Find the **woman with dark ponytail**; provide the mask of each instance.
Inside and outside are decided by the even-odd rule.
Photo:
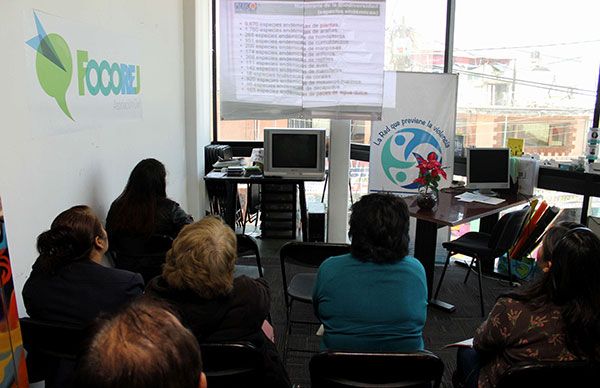
[[[39,256],[33,266],[33,271],[23,287],[23,298],[25,306],[30,317],[37,319],[78,324],[86,324],[91,322],[102,312],[111,312],[117,310],[130,299],[142,293],[144,285],[141,276],[136,273],[102,266],[100,263],[108,247],[107,235],[99,220],[89,207],[81,205],[71,208],[59,214],[52,223],[50,229],[39,236],[37,242]]]
[[[476,387],[485,388],[495,386],[502,374],[514,364],[541,361],[568,361],[580,359],[600,361],[600,239],[589,229],[577,223],[561,223],[549,229],[544,237],[538,260],[543,272],[541,278],[529,288],[519,292],[514,292],[499,298],[488,318],[478,329],[474,338],[474,351],[460,351],[455,378],[455,386],[466,387]]]

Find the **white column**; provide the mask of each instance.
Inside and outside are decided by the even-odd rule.
[[[204,216],[207,202],[203,178],[204,172],[204,146],[210,143],[211,131],[211,66],[212,62],[211,51],[211,25],[210,21],[211,9],[211,2],[200,0],[183,0],[183,32],[184,62],[183,73],[185,88],[185,111],[186,145],[185,152],[186,158],[187,210],[193,215],[196,220]]]
[[[329,161],[328,196],[328,211],[327,218],[328,222],[327,235],[327,241],[334,243],[342,243],[347,242],[348,212],[349,185],[348,185],[350,161],[350,120],[332,120],[330,134]]]

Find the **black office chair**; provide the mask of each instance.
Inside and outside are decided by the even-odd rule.
[[[540,362],[533,364],[520,364],[512,367],[502,375],[496,387],[499,388],[520,388],[543,387],[594,387],[600,385],[600,364],[586,361],[565,361],[561,362]]]
[[[476,265],[478,274],[479,284],[481,315],[485,315],[482,287],[481,261],[493,260],[501,255],[506,254],[516,241],[520,233],[524,223],[529,213],[529,205],[520,210],[505,214],[498,222],[495,226],[491,234],[480,232],[471,232],[467,233],[455,240],[441,244],[448,250],[448,253],[441,276],[434,295],[434,299],[437,299],[451,256],[458,254],[463,254],[472,258],[470,265],[464,280],[465,284],[467,281],[472,268]],[[508,262],[509,274],[509,280],[512,280],[512,274],[510,268],[510,258]]]
[[[371,353],[326,351],[315,355],[311,358],[309,366],[311,379],[311,387],[316,388],[361,387],[387,387],[436,388],[440,386],[444,365],[441,359],[434,354],[426,351],[411,353]]]
[[[141,238],[120,238],[111,248],[111,254],[116,268],[123,269],[141,274],[146,284],[153,278],[161,274],[165,260],[166,252],[171,248],[173,240],[170,236],[164,235],[154,235],[147,239]]]
[[[61,323],[44,321],[24,317],[19,319],[24,348],[27,352],[27,369],[30,383],[44,381],[47,388],[69,386],[74,372],[77,360],[81,352],[84,351],[88,340],[91,336],[91,330],[85,327]]]
[[[324,260],[330,257],[345,254],[350,252],[350,244],[314,242],[301,242],[293,241],[285,244],[281,247],[280,254],[280,262],[282,274],[284,298],[286,309],[286,326],[284,342],[284,351],[283,360],[286,361],[287,357],[289,335],[291,334],[291,327],[293,323],[306,324],[318,324],[318,322],[302,321],[296,321],[291,319],[293,302],[296,301],[304,303],[312,304],[312,294],[316,277],[316,270]],[[289,280],[286,265],[294,265],[302,267],[303,270],[313,270],[310,272],[303,272],[295,273]],[[294,351],[307,352],[306,350],[300,349],[288,349]]]
[[[263,357],[259,350],[252,344],[248,342],[240,342],[238,343],[208,343],[200,345],[203,364],[203,371],[206,375],[207,379],[207,385],[212,388],[247,387],[259,387],[264,375],[264,364]]]
[[[240,263],[253,256],[257,266],[250,266],[242,264],[238,264],[236,266],[235,272],[236,276],[242,275],[246,275],[253,278],[264,277],[263,266],[262,268],[260,253],[256,239],[251,236],[243,234],[236,234],[237,242],[237,250],[238,260]]]

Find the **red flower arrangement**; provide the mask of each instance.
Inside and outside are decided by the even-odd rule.
[[[417,157],[419,172],[419,176],[413,181],[419,184],[423,187],[425,187],[425,195],[430,190],[436,193],[438,192],[438,186],[442,176],[445,179],[447,179],[447,175],[437,158],[437,154],[434,152],[430,152],[426,159],[416,154],[413,154]]]

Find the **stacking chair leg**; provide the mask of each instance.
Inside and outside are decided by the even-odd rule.
[[[469,266],[465,277],[463,282],[465,285],[468,280],[470,274],[473,268],[474,263],[475,259],[476,258],[472,258],[471,262]]]
[[[480,298],[480,299],[481,314],[483,318],[485,316],[484,307],[484,303],[482,287],[482,280],[481,261],[477,259],[477,268],[479,288]]]
[[[449,250],[444,266],[443,271],[442,273],[435,292],[433,299],[437,299],[441,285],[444,279],[445,274],[449,263],[450,257],[454,254],[450,251]]]

